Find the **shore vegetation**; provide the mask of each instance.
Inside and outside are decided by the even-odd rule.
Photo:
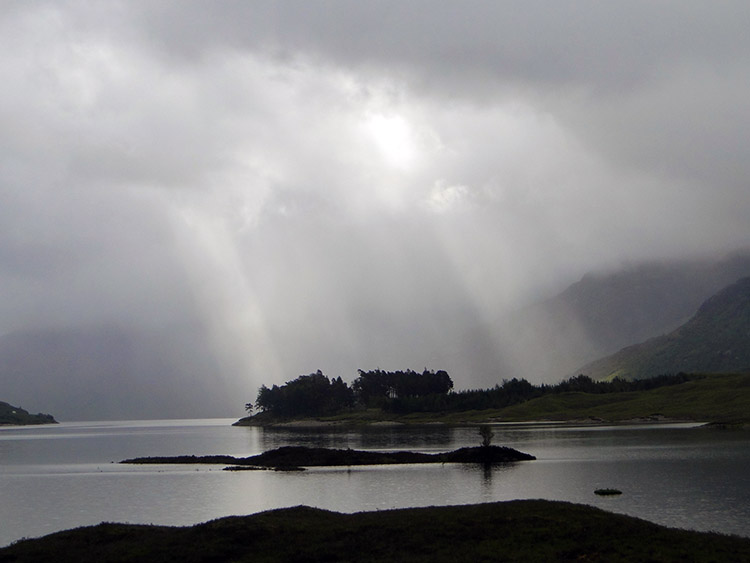
[[[642,380],[629,381],[616,378],[610,381],[595,381],[583,374],[553,385],[534,385],[523,379],[506,380],[490,389],[453,391],[449,390],[419,395],[400,395],[391,389],[368,395],[366,400],[361,397],[358,385],[353,385],[350,404],[337,409],[288,415],[286,411],[269,407],[263,403],[255,405],[257,413],[237,421],[236,425],[310,425],[425,424],[434,423],[457,424],[480,424],[506,422],[553,421],[584,423],[689,421],[712,423],[716,426],[739,427],[750,423],[750,374],[691,374],[679,373]]]

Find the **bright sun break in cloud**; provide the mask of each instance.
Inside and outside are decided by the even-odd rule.
[[[417,154],[417,149],[412,128],[405,118],[399,115],[386,115],[379,114],[368,117],[366,124],[366,129],[386,164],[394,168],[405,170],[409,169],[414,164]]]

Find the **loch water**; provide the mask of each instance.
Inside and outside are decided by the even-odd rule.
[[[0,547],[19,539],[104,521],[174,525],[188,525],[230,515],[240,515],[301,504],[343,512],[353,512],[417,506],[448,505],[535,498],[583,503],[670,526],[750,536],[750,430],[714,430],[693,424],[578,426],[547,424],[493,425],[495,444],[509,446],[536,456],[537,460],[487,468],[452,464],[311,468],[303,472],[250,471],[225,473],[220,466],[150,465],[123,465],[116,462],[134,456],[227,454],[244,457],[287,444],[373,450],[408,450],[434,453],[477,444],[481,441],[476,427],[448,427],[443,425],[321,429],[232,427],[230,419],[195,420],[75,422],[33,427],[0,427]],[[624,494],[612,497],[595,496],[596,488],[617,488]]]

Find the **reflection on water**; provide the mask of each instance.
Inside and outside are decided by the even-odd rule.
[[[259,433],[261,449],[266,450],[290,444],[317,447],[383,450],[399,450],[442,451],[452,448],[457,441],[455,428],[433,425],[419,427],[418,431],[411,427],[366,427],[359,429],[347,429],[336,427],[306,428],[297,428],[291,427],[256,429]]]
[[[184,525],[232,514],[246,514],[279,507],[303,504],[347,512],[415,506],[475,503],[527,498],[542,498],[580,502],[674,526],[750,535],[750,431],[719,431],[680,425],[588,427],[578,428],[549,425],[497,425],[494,442],[536,455],[536,461],[488,467],[452,464],[315,468],[298,474],[268,471],[229,473],[212,466],[126,466],[111,462],[134,456],[194,454],[226,454],[245,456],[284,445],[299,445],[379,450],[445,451],[481,442],[476,427],[372,427],[360,429],[251,428],[230,426],[230,420],[103,423],[71,423],[53,427],[0,428],[0,546],[19,538],[102,521],[120,521]],[[625,493],[618,497],[596,497],[594,489],[616,487]]]

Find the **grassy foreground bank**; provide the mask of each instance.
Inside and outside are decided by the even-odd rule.
[[[305,507],[281,509],[243,517],[229,517],[190,527],[171,527],[104,523],[96,526],[61,532],[38,539],[21,541],[0,550],[0,563],[49,561],[86,563],[91,562],[199,562],[384,561],[434,562],[447,561],[607,561],[750,561],[750,539],[667,528],[638,519],[606,512],[592,507],[561,502],[532,500],[463,506],[419,508],[348,514],[343,514]]]
[[[234,424],[263,426],[281,424],[299,425],[334,424],[362,425],[385,422],[412,424],[438,423],[455,424],[476,424],[486,422],[565,421],[587,421],[616,422],[669,419],[730,424],[750,424],[750,374],[710,375],[678,384],[642,391],[607,393],[570,392],[549,394],[504,408],[456,412],[418,412],[407,414],[388,413],[377,409],[357,410],[327,417],[303,420],[282,420],[263,413],[242,419]]]

